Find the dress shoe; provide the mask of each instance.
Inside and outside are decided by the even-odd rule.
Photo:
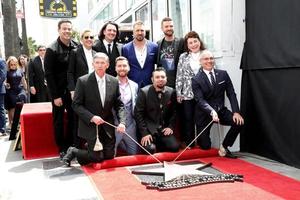
[[[225,157],[235,159],[238,157],[234,155],[233,155],[231,151],[226,147],[226,148],[222,146],[221,146],[218,152],[221,157]]]
[[[75,147],[69,147],[66,154],[65,155],[62,160],[65,165],[69,167],[70,167],[71,163],[71,161],[75,158],[74,151]]]

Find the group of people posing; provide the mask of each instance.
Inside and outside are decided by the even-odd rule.
[[[232,146],[244,122],[239,110],[237,98],[230,78],[226,71],[215,68],[215,61],[212,53],[206,49],[204,44],[197,33],[193,31],[188,32],[183,39],[174,36],[173,20],[167,16],[161,23],[161,28],[164,34],[164,38],[156,43],[150,41],[145,38],[146,32],[145,27],[142,21],[135,22],[133,26],[133,40],[125,45],[118,43],[119,29],[118,25],[113,22],[107,22],[100,31],[98,40],[94,42],[94,33],[90,30],[84,30],[81,35],[81,41],[79,45],[71,39],[72,23],[67,20],[63,20],[58,23],[58,29],[59,37],[47,48],[43,63],[45,75],[45,81],[51,98],[54,130],[56,143],[59,149],[60,157],[65,164],[69,166],[74,158],[82,165],[113,158],[120,148],[130,155],[146,152],[151,154],[160,151],[178,152],[183,143],[189,147],[198,146],[202,149],[206,150],[211,148],[210,129],[213,122],[231,126],[219,150],[219,155],[234,158],[228,147]],[[228,110],[224,104],[225,92],[230,102],[232,111]],[[197,140],[196,144],[191,143],[198,133],[204,130]],[[68,118],[67,125],[64,125],[64,115],[66,109]]]

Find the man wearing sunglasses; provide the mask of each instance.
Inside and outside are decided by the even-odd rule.
[[[94,72],[94,68],[92,64],[93,60],[93,57],[96,52],[97,51],[92,50],[92,48],[94,41],[94,36],[91,30],[87,29],[81,33],[81,37],[80,40],[81,44],[77,46],[78,47],[70,52],[70,56],[67,76],[68,84],[68,90],[70,91],[72,100],[73,100],[76,83],[78,78],[86,74],[88,74]],[[74,133],[73,131],[74,137],[73,135],[74,141],[74,146],[79,148],[81,143],[77,133],[78,125],[78,117],[74,112]]]
[[[106,54],[109,58],[110,62],[109,64],[109,68],[107,69],[106,73],[116,77],[117,75],[116,71],[115,70],[115,61],[117,57],[121,56],[121,52],[122,48],[123,45],[117,42],[119,37],[119,28],[117,24],[113,22],[106,22],[101,29],[98,37],[99,39],[93,47],[93,49],[97,52],[102,52]]]

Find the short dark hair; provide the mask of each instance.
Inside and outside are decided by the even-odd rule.
[[[106,23],[102,26],[102,27],[100,31],[98,36],[99,40],[103,40],[105,38],[104,31],[107,27],[109,24],[110,24],[116,27],[116,38],[115,36],[114,42],[117,42],[119,38],[119,26],[115,23],[111,21],[110,21]]]
[[[159,72],[163,71],[166,75],[166,71],[165,68],[161,67],[158,67],[154,69],[152,73],[152,77],[153,76],[155,72]]]
[[[173,21],[172,18],[168,17],[164,17],[161,22],[161,27],[163,24],[163,22],[172,21]]]
[[[193,31],[191,31],[187,33],[184,38],[185,48],[186,52],[190,52],[189,51],[187,43],[187,40],[190,38],[197,38],[200,42],[200,49],[201,51],[206,49],[206,48],[203,42],[200,38],[197,32]]]
[[[66,19],[63,19],[59,21],[58,24],[58,29],[62,28],[61,27],[61,24],[65,23],[69,23],[72,24],[72,22],[71,21]]]
[[[38,45],[36,51],[37,51],[42,48],[45,48],[46,50],[46,46],[44,45]]]

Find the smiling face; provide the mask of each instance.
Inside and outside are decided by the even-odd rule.
[[[58,30],[60,39],[64,42],[69,41],[71,40],[72,30],[72,24],[69,22],[64,22],[62,23],[61,23],[59,28]]]
[[[115,69],[117,73],[118,76],[121,77],[125,77],[127,76],[130,69],[128,63],[128,61],[126,60],[118,60],[116,63]]]
[[[200,51],[201,43],[198,38],[188,38],[187,41],[187,46],[190,52],[195,53],[199,52]]]
[[[203,52],[200,59],[200,63],[203,68],[204,69],[208,71],[211,71],[213,68],[215,63],[214,58],[212,53],[208,51],[204,51],[206,52]]]
[[[94,41],[94,37],[91,31],[86,31],[82,34],[81,41],[82,45],[87,49],[91,49],[93,45]]]
[[[107,25],[104,31],[103,30],[104,38],[104,39],[110,43],[114,41],[116,37],[117,33],[117,29],[115,25],[111,24],[107,24]]]

